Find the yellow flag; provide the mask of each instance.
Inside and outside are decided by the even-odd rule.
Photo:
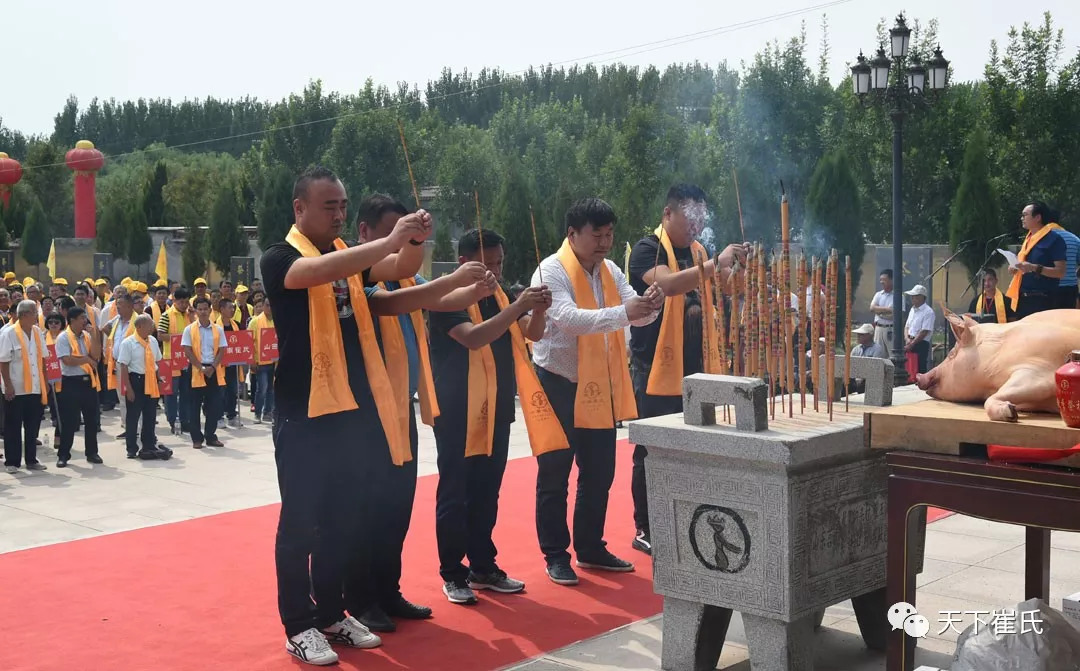
[[[56,263],[56,259],[55,240],[53,240],[50,247],[50,250],[47,261],[47,267],[50,278],[57,278]]]
[[[624,275],[629,279],[629,267],[631,252],[631,247],[628,241],[625,245],[624,268]]]
[[[155,269],[155,273],[160,280],[168,280],[167,273],[168,275],[167,264],[167,256],[164,238],[161,243]]]

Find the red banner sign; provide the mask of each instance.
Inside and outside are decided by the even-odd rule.
[[[170,352],[171,364],[174,369],[185,370],[189,367],[189,362],[182,344],[182,334],[174,334],[169,336],[170,340]]]
[[[253,335],[250,331],[244,330],[225,331],[226,341],[226,350],[223,356],[222,363],[227,366],[240,365],[249,365],[253,363],[253,354],[254,348],[253,339]]]
[[[62,376],[59,359],[56,353],[55,344],[46,345],[48,351],[48,355],[44,357],[44,361],[46,378],[47,382],[55,382],[60,380]]]
[[[259,359],[263,362],[276,362],[278,359],[278,343],[276,333],[276,328],[260,328],[260,348],[261,350]]]
[[[163,358],[158,361],[159,391],[161,396],[173,395],[172,363],[168,360]]]

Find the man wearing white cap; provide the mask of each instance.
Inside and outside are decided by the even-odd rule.
[[[933,310],[927,303],[928,291],[922,284],[918,284],[904,294],[911,297],[912,305],[907,318],[905,333],[906,337],[905,352],[915,353],[918,358],[919,373],[926,373],[928,369],[931,336],[934,328],[935,318]]]
[[[851,352],[851,356],[858,357],[874,357],[888,359],[889,355],[888,350],[878,342],[875,342],[875,328],[873,324],[865,323],[856,328],[851,332],[857,336],[857,343],[853,348]]]

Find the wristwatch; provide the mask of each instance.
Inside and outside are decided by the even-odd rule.
[[[1039,275],[1043,275],[1044,267],[1041,265],[1037,265],[1035,269],[1035,273]]]

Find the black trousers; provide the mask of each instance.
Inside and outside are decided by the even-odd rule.
[[[682,396],[660,396],[648,395],[646,391],[650,370],[635,363],[632,372],[632,379],[639,418],[647,418],[682,412]],[[648,531],[650,527],[649,522],[645,460],[648,451],[645,446],[635,445],[633,456],[633,464],[631,489],[634,508],[633,516],[636,529]]]
[[[40,394],[23,394],[14,396],[12,400],[5,400],[3,404],[4,412],[4,460],[5,466],[21,467],[24,452],[27,466],[38,463],[36,452],[36,442],[44,411]]]
[[[352,559],[345,584],[346,606],[351,614],[358,616],[374,605],[390,605],[401,596],[400,583],[402,572],[402,549],[410,524],[416,487],[418,434],[415,414],[410,403],[410,446],[412,459],[401,466],[394,465],[389,451],[389,447],[376,414],[360,432],[349,436],[350,447],[359,453],[370,480],[370,485],[356,491],[360,498],[360,506],[353,500],[349,510],[358,510],[357,514],[367,519],[361,531],[360,542],[352,551]]]
[[[912,350],[918,357],[918,369],[920,373],[926,373],[929,369],[929,358],[931,347],[930,342],[926,340],[922,340],[915,344]]]
[[[579,429],[574,427],[574,406],[577,384],[537,366],[539,380],[568,439],[569,449],[545,453],[537,457],[538,467],[536,495],[536,521],[539,544],[548,564],[569,562],[571,537],[567,524],[568,479],[573,463],[577,463],[578,477],[573,519],[573,547],[578,559],[589,560],[607,551],[603,536],[610,487],[614,478],[616,429]]]
[[[223,409],[225,417],[230,420],[234,418],[238,415],[238,408],[237,404],[238,396],[238,376],[239,366],[230,366],[225,368],[225,385],[223,403]]]
[[[98,454],[98,444],[97,440],[99,409],[98,392],[94,390],[89,376],[62,376],[62,390],[57,394],[58,400],[61,426],[58,459],[69,461],[77,427],[81,418],[84,435],[85,454],[89,457]]]
[[[279,614],[288,637],[312,627],[323,628],[344,619],[343,581],[350,552],[357,547],[362,518],[378,515],[376,510],[356,510],[356,492],[367,488],[369,480],[361,451],[356,448],[356,437],[370,430],[361,411],[357,410],[313,418],[277,417],[272,427],[281,503],[275,546]]]
[[[192,386],[189,391],[190,403],[188,417],[188,422],[193,443],[201,443],[205,440],[216,440],[217,421],[222,417],[222,406],[224,395],[224,388],[218,384],[216,374],[204,377],[205,386],[201,387]],[[200,412],[205,413],[205,431],[200,428]]]
[[[141,441],[143,450],[152,451],[156,448],[155,421],[158,399],[151,397],[145,393],[145,375],[129,372],[129,377],[135,397],[134,402],[125,398],[126,410],[125,420],[126,428],[126,450],[129,455],[137,454],[139,450],[137,429],[141,418]]]
[[[1057,307],[1060,300],[1057,294],[1053,294],[1046,292],[1021,292],[1016,311],[1016,321],[1035,313],[1053,309]]]
[[[1076,309],[1078,297],[1078,286],[1069,286],[1059,287],[1055,295],[1055,309]]]
[[[436,499],[436,531],[440,564],[440,574],[444,581],[465,581],[470,571],[481,574],[490,573],[497,569],[496,560],[497,550],[492,538],[497,516],[499,495],[507,461],[511,422],[495,423],[491,455],[466,456],[466,418],[461,416],[449,416],[445,413],[435,420],[434,432],[438,454],[439,478]],[[468,557],[469,568],[465,567],[461,560]]]

